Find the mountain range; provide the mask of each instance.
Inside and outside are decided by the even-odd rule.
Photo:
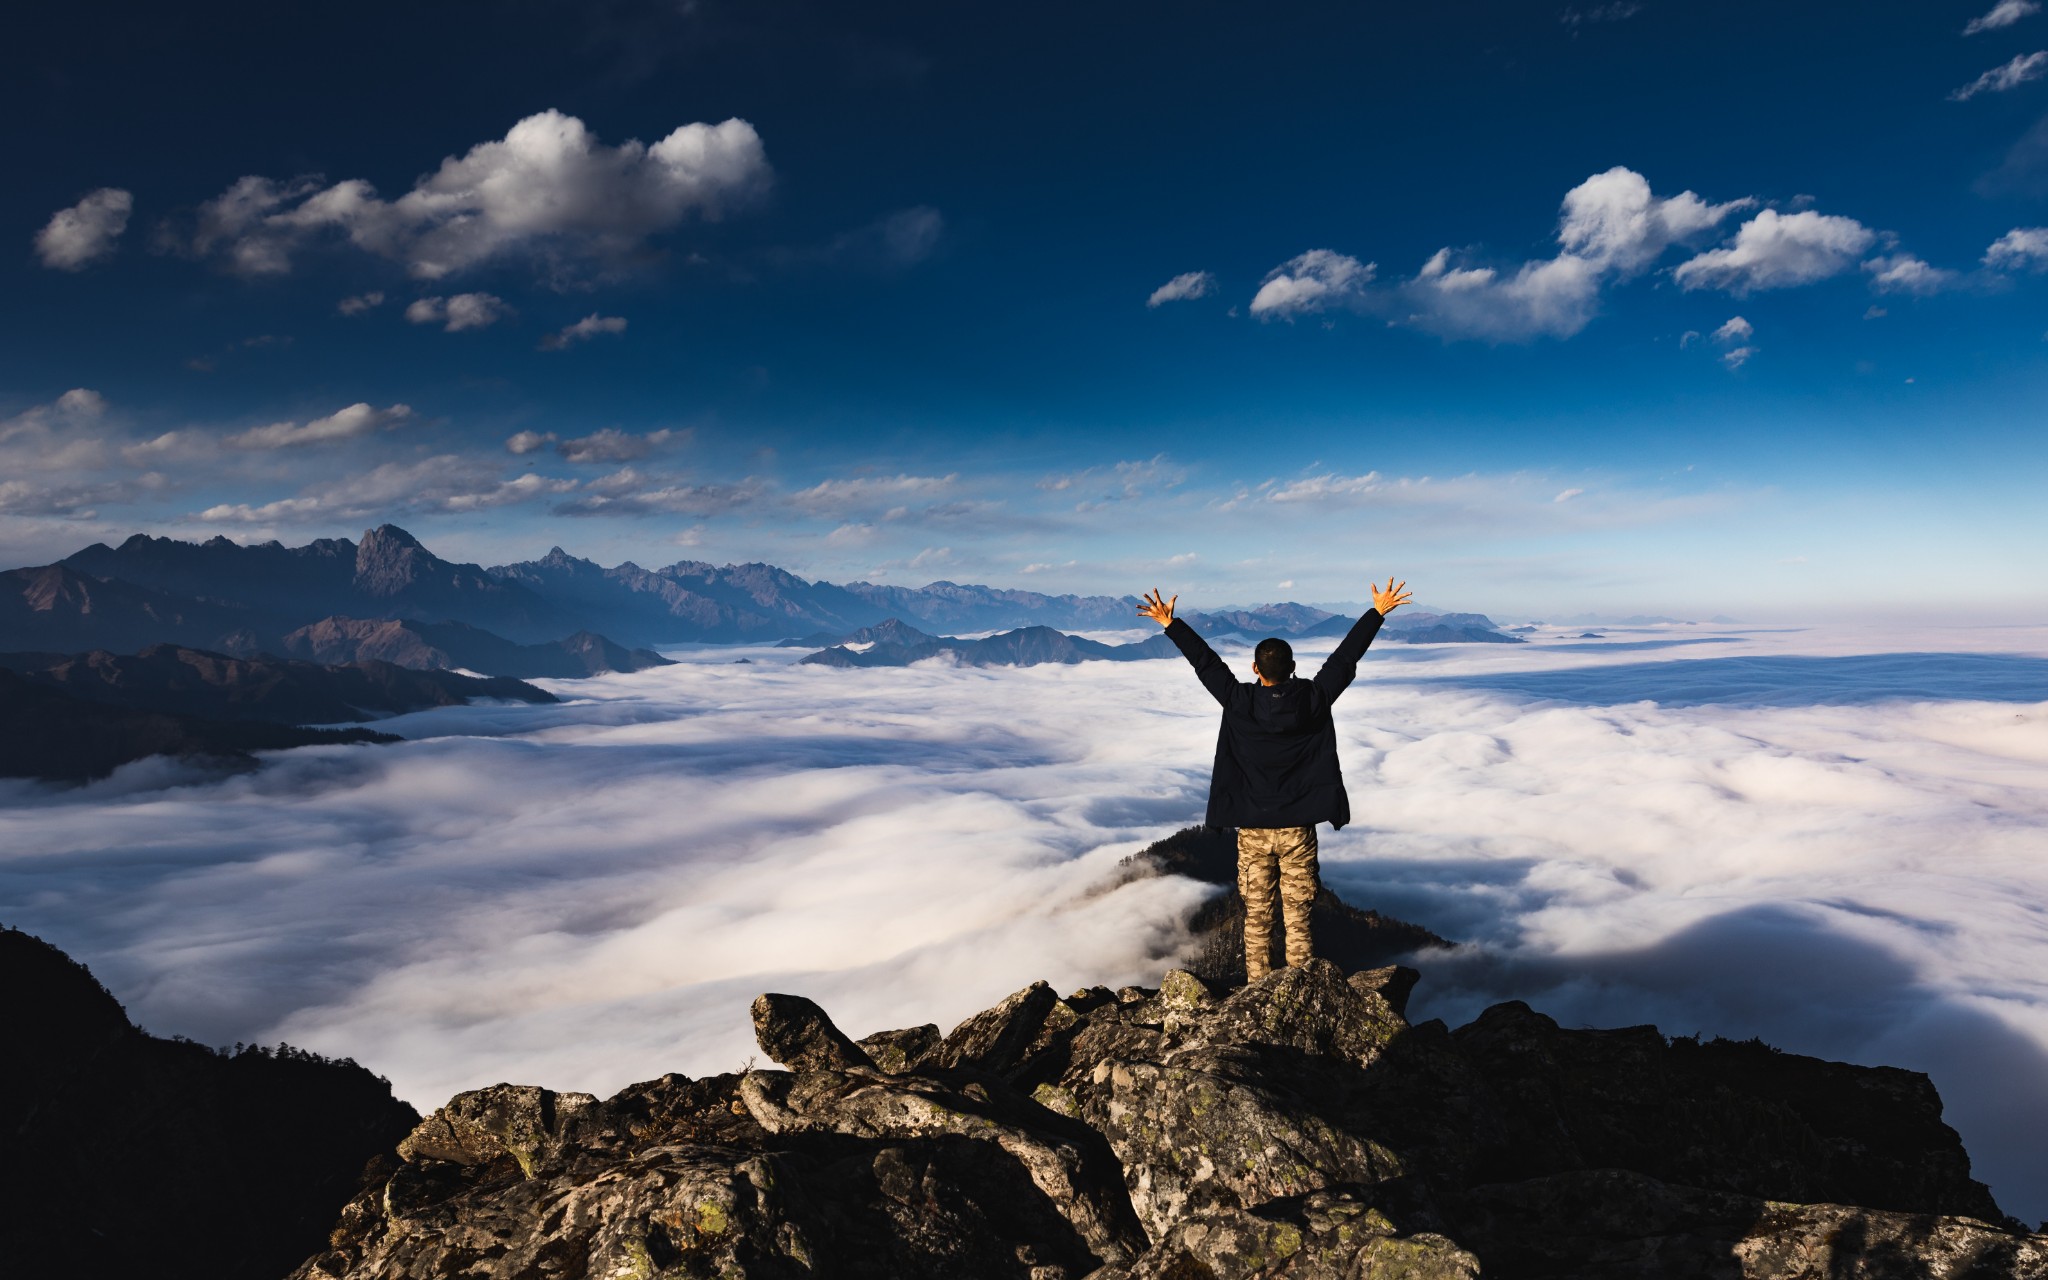
[[[387,523],[353,540],[329,537],[291,548],[274,541],[246,546],[218,537],[197,543],[138,534],[115,546],[96,543],[53,564],[0,573],[0,649],[72,652],[176,643],[232,654],[275,653],[334,661],[372,655],[417,666],[455,666],[513,676],[573,675],[654,665],[654,646],[698,642],[757,642],[840,636],[895,620],[930,637],[1031,628],[1122,630],[1136,625],[1136,597],[1061,595],[940,581],[917,587],[811,581],[771,565],[683,561],[653,570],[628,562],[607,568],[556,548],[537,560],[488,567],[442,559],[404,530]],[[1289,603],[1187,617],[1207,633],[1313,638],[1340,635],[1351,619],[1309,606]],[[1433,642],[1514,642],[1482,615],[1404,613],[1388,621],[1389,638]]]

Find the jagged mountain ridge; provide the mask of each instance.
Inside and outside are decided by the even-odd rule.
[[[806,579],[770,564],[682,561],[651,571],[631,562],[607,568],[555,548],[539,560],[484,567],[440,559],[404,529],[388,524],[366,531],[359,541],[328,537],[292,549],[274,541],[247,547],[217,536],[199,544],[138,534],[115,547],[95,543],[51,566],[11,571],[0,591],[0,649],[128,649],[166,641],[244,653],[275,647],[283,636],[330,618],[464,624],[522,644],[545,643],[578,631],[600,634],[631,648],[690,642],[776,641],[806,634],[842,635],[894,619],[933,636],[1021,629],[1120,630],[1136,625],[1137,597],[1062,595],[941,581],[914,588],[861,581],[842,585]],[[1209,632],[1308,638],[1339,633],[1349,621],[1310,606],[1288,603],[1188,617]],[[1444,615],[1433,634],[1421,634],[1428,616],[1408,614],[1389,620],[1388,636],[1408,640],[1508,640],[1481,615]]]

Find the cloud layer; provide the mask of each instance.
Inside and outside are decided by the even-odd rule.
[[[562,706],[447,708],[394,723],[417,740],[394,748],[293,751],[254,775],[212,781],[159,761],[79,792],[0,786],[0,892],[11,918],[87,959],[147,1027],[217,1041],[278,1038],[360,1058],[420,1106],[501,1078],[602,1092],[663,1071],[728,1071],[752,1055],[746,1001],[763,988],[803,992],[826,1003],[853,1034],[930,1019],[946,1024],[1041,976],[1059,985],[1156,979],[1177,939],[1171,921],[1203,892],[1178,881],[1115,885],[1117,857],[1199,815],[1214,711],[1179,662],[993,672],[919,669],[846,672],[786,666],[789,650],[707,650],[679,668],[561,685]],[[1931,1070],[1984,1175],[2011,1212],[2048,1213],[2048,1161],[2031,1138],[2048,1106],[2040,1063],[2048,1044],[2048,939],[2030,907],[2048,888],[2031,846],[2048,813],[2048,633],[1896,635],[1906,653],[1866,657],[1867,634],[1622,633],[1591,645],[1570,629],[1522,649],[1383,646],[1337,711],[1358,826],[1325,840],[1325,876],[1346,894],[1477,945],[1427,964],[1417,1014],[1463,1020],[1491,1000],[1522,995],[1572,1024],[1657,1021],[1670,1033],[1764,1034],[1790,1051]]]

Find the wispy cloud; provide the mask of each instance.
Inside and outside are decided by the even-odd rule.
[[[1948,96],[1954,101],[1966,101],[1985,92],[2005,92],[2048,74],[2048,49],[2014,57],[2011,61],[1986,71],[1970,83],[1959,88]]]
[[[1969,21],[1963,30],[1965,36],[2008,27],[2039,11],[2042,6],[2039,0],[1998,0],[1994,7],[1982,15]]]
[[[562,350],[601,335],[625,333],[629,322],[624,318],[593,313],[543,338],[539,347],[544,350]]]
[[[447,333],[488,327],[512,314],[512,308],[500,298],[489,293],[473,292],[455,295],[451,297],[427,296],[416,300],[406,307],[405,318],[413,324],[441,324]]]
[[[413,414],[409,406],[397,403],[381,410],[360,401],[323,417],[304,422],[281,421],[228,436],[225,443],[244,449],[273,449],[295,447],[360,437],[399,426],[411,419]]]
[[[1195,271],[1178,275],[1155,289],[1147,299],[1147,307],[1156,308],[1168,302],[1194,300],[1213,294],[1216,287],[1216,277],[1208,271]]]

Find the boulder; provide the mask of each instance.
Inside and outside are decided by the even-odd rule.
[[[533,1176],[536,1166],[559,1146],[563,1127],[575,1114],[597,1102],[592,1095],[581,1093],[559,1094],[541,1087],[500,1084],[460,1094],[427,1118],[398,1144],[397,1154],[406,1161],[437,1160],[462,1165],[482,1164],[509,1154],[527,1177]]]
[[[842,1070],[858,1067],[872,1069],[875,1065],[864,1050],[842,1033],[818,1005],[804,997],[771,993],[762,995],[753,1002],[752,1017],[758,1044],[773,1060],[794,1070]]]

